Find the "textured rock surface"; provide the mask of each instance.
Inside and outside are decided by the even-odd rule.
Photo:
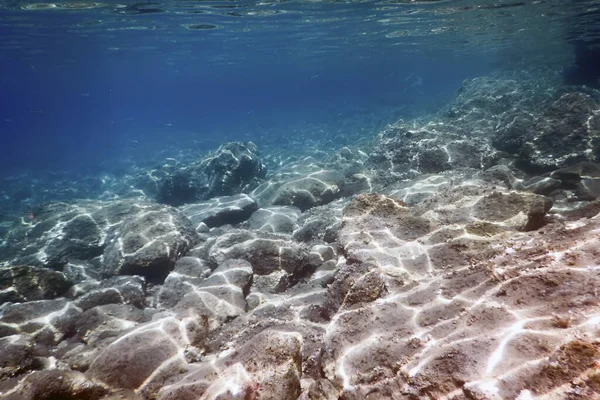
[[[466,132],[461,131],[451,124],[440,122],[415,128],[398,125],[390,127],[380,134],[380,139],[377,147],[369,159],[369,164],[374,166],[378,169],[386,169],[393,174],[398,174],[403,177],[413,177],[417,174],[437,173],[458,168],[472,168],[485,169],[491,167],[498,159],[496,152],[485,139],[467,136]]]
[[[141,308],[145,302],[145,282],[140,276],[119,276],[100,281],[86,281],[71,288],[69,295],[76,299],[75,304],[82,309],[85,310],[98,306],[108,304],[131,304]]]
[[[176,260],[194,246],[198,239],[193,226],[189,220],[175,209],[161,206],[150,206],[141,212],[127,218],[116,228],[111,231],[107,238],[108,245],[103,255],[102,266],[102,273],[108,276],[119,274],[137,274],[142,275],[152,280],[160,281],[165,278],[173,267]]]
[[[164,278],[173,265],[175,260],[196,244],[198,239],[191,222],[175,208],[137,201],[120,201],[102,202],[98,201],[75,204],[54,203],[41,207],[33,214],[30,220],[14,224],[8,234],[7,240],[0,244],[0,257],[5,265],[23,265],[38,266],[74,272],[68,265],[89,264],[82,270],[89,269],[93,270],[74,274],[83,280],[95,271],[110,276],[117,274],[139,274],[155,279]]]
[[[74,205],[63,203],[55,203],[42,206],[35,209],[20,221],[13,223],[0,248],[0,256],[4,264],[38,266],[42,266],[54,269],[61,269],[68,261],[90,259],[102,254],[105,235],[103,228],[114,220],[116,210],[109,207],[103,209],[102,204],[94,202]],[[123,208],[128,207],[123,203]]]
[[[94,361],[87,372],[88,375],[114,387],[122,388],[144,392],[154,392],[160,388],[166,379],[178,373],[187,364],[183,349],[188,349],[188,354],[193,354],[197,345],[202,343],[205,332],[200,322],[193,318],[177,319],[170,317],[140,325],[132,331],[122,336],[106,348]]]
[[[25,372],[43,367],[43,363],[35,357],[35,342],[30,336],[24,335],[13,335],[0,338],[0,380],[6,380]]]
[[[65,299],[57,299],[55,300],[44,300],[22,303],[5,303],[1,309],[0,320],[0,337],[23,333],[31,335],[39,345],[48,346],[61,342],[66,336],[72,332],[77,320],[83,311]]]
[[[21,302],[46,299],[51,299],[63,296],[72,285],[62,273],[44,268],[36,267],[18,266],[20,267],[11,267],[4,269],[0,269],[0,303],[9,302]]]
[[[179,315],[200,315],[207,328],[216,329],[224,323],[236,318],[245,313],[247,306],[245,298],[248,292],[252,277],[252,266],[245,260],[230,259],[225,261],[197,286],[188,281],[188,285],[192,287],[190,291],[184,294],[174,309]]]
[[[316,206],[327,204],[342,197],[351,195],[367,189],[366,178],[358,178],[353,175],[346,175],[340,171],[328,168],[322,163],[310,158],[306,158],[283,166],[276,171],[272,177],[254,190],[251,195],[258,203],[260,207],[267,207],[275,205],[282,206],[292,206],[304,211]]]
[[[599,161],[600,151],[600,106],[588,95],[581,93],[568,93],[562,95],[551,104],[530,128],[528,134],[524,136],[524,143],[519,151],[522,162],[529,168],[548,171],[560,167],[569,166],[582,161]]]
[[[231,142],[220,146],[216,151],[200,161],[183,167],[176,170],[161,181],[157,197],[159,202],[176,206],[205,200],[220,196],[228,196],[252,190],[265,176],[266,170],[258,154],[258,149],[254,143]]]
[[[203,224],[210,228],[227,224],[234,225],[246,221],[258,207],[255,201],[245,194],[233,195],[235,196],[213,198],[209,201],[185,205],[179,209],[192,221],[197,230]]]
[[[300,209],[290,206],[282,206],[278,207],[268,207],[259,209],[252,214],[248,222],[249,229],[274,233],[291,234],[298,226],[297,222],[300,217],[301,213]]]
[[[90,379],[83,374],[78,372],[70,371],[51,370],[35,372],[27,377],[19,388],[13,393],[9,393],[4,397],[8,400],[35,400],[74,399],[99,400],[107,398],[111,391],[104,385],[99,382]]]

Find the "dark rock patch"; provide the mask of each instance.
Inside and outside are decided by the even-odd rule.
[[[202,223],[210,228],[228,224],[235,225],[245,221],[258,209],[256,202],[248,196],[244,194],[214,198],[208,201],[186,205],[179,208],[192,222],[197,228]]]

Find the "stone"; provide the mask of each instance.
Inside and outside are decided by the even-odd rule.
[[[540,171],[551,171],[559,167],[567,167],[583,161],[597,161],[600,147],[600,119],[597,112],[600,107],[588,94],[572,92],[563,94],[546,109],[540,117],[535,127],[526,138],[520,151],[519,156],[523,168],[527,170]]]
[[[248,221],[248,227],[253,230],[273,233],[288,234],[292,234],[294,230],[298,228],[297,220],[300,218],[301,212],[299,208],[291,206],[274,206],[259,209],[253,213]]]
[[[181,257],[196,244],[199,239],[190,221],[174,208],[163,206],[153,206],[140,213],[131,216],[126,219],[108,235],[106,248],[102,262],[101,270],[105,276],[120,275],[141,275],[153,282],[162,282],[173,268],[176,260]]]
[[[431,174],[461,168],[472,168],[480,170],[486,169],[495,164],[499,157],[496,151],[485,137],[467,137],[465,132],[461,131],[454,124],[433,123],[423,126],[408,126],[400,122],[389,126],[380,133],[375,148],[371,154],[367,163],[370,168],[387,171],[387,174],[379,174],[374,177],[375,183],[390,173],[404,179],[411,179],[420,174]]]
[[[145,289],[146,283],[143,278],[136,276],[119,276],[100,281],[89,281],[74,286],[70,291],[71,297],[75,299],[75,305],[84,311],[97,306],[108,304],[130,304],[139,308],[143,307],[145,300]]]
[[[208,201],[184,205],[180,209],[191,221],[198,228],[202,223],[210,228],[228,224],[235,225],[245,221],[258,209],[256,202],[246,194],[239,194],[231,196],[214,198]]]
[[[184,350],[189,347],[201,346],[205,333],[202,323],[191,317],[180,319],[169,317],[140,325],[108,346],[93,362],[85,375],[101,381],[112,387],[134,390],[142,395],[147,392],[156,392],[168,378],[177,374],[186,367],[187,362],[184,356]]]
[[[257,335],[231,355],[220,358],[211,366],[207,363],[202,363],[176,381],[162,388],[158,396],[158,400],[172,400],[179,399],[184,400],[201,397],[209,399],[225,398],[240,399],[257,398],[291,400],[296,399],[300,396],[301,388],[300,382],[302,375],[301,362],[302,358],[301,351],[302,341],[298,334],[290,332],[279,332],[271,330],[266,330]],[[266,375],[263,371],[270,371]]]
[[[41,369],[43,364],[36,356],[34,347],[36,346],[33,338],[27,335],[13,335],[0,338],[0,380],[4,380],[36,369]]]
[[[492,139],[492,143],[494,147],[510,154],[519,154],[525,142],[535,128],[537,121],[535,116],[530,113],[520,110],[515,110],[515,112],[509,112],[501,115],[499,123]]]
[[[208,250],[209,262],[218,266],[227,259],[243,259],[251,263],[254,274],[265,275],[277,270],[283,270],[293,275],[298,279],[310,274],[314,266],[310,265],[309,250],[307,246],[285,239],[280,236],[272,236],[266,233],[236,232],[218,237]]]
[[[170,308],[176,305],[187,293],[192,291],[206,279],[212,272],[207,263],[199,258],[187,256],[179,259],[175,264],[174,269],[166,278],[158,293],[157,304],[159,307]]]
[[[552,208],[553,202],[551,198],[532,194],[513,192],[506,194],[499,192],[493,192],[480,199],[473,207],[473,216],[479,219],[494,222],[503,222],[520,230],[535,230],[534,226],[540,226],[540,222],[530,222],[531,218],[537,219],[541,218]],[[523,221],[518,219],[520,214],[529,217]]]
[[[19,333],[29,333],[40,345],[47,346],[55,345],[64,339],[66,335],[72,331],[82,311],[71,302],[65,299],[56,299],[54,300],[41,300],[23,303],[12,304],[8,303],[2,307],[0,315],[0,337],[8,336]]]
[[[247,307],[245,298],[252,280],[252,266],[245,260],[230,259],[225,261],[208,277],[196,285],[192,285],[192,289],[185,294],[173,309],[179,314],[185,315],[189,313],[196,315],[202,315],[211,329],[216,329],[221,325],[245,313]]]
[[[25,378],[16,391],[2,398],[6,400],[53,400],[58,399],[73,400],[77,399],[94,400],[104,400],[111,391],[105,385],[91,379],[82,373],[74,371],[48,370],[46,371],[37,371]]]
[[[114,303],[94,307],[83,312],[76,322],[74,327],[75,337],[80,341],[91,346],[103,342],[110,338],[116,339],[121,335],[142,323],[148,322],[151,317],[141,309],[129,305]]]
[[[266,169],[259,156],[258,149],[253,142],[231,142],[220,146],[217,150],[201,160],[178,169],[169,175],[160,182],[157,197],[159,202],[175,206],[202,201],[221,196],[229,196],[250,191],[262,181],[266,174]]]
[[[582,162],[573,166],[558,169],[552,172],[550,176],[561,182],[562,188],[573,190],[577,198],[581,200],[594,200],[600,196],[600,164],[592,162]]]
[[[518,189],[522,183],[520,179],[516,176],[515,171],[506,165],[501,164],[493,166],[486,170],[481,174],[482,178],[489,182],[501,182],[506,188],[511,189]]]
[[[390,263],[400,269],[402,268],[402,259],[415,257],[423,251],[419,244],[415,244],[412,250],[410,245],[399,246],[399,243],[409,243],[430,232],[431,228],[431,223],[428,219],[413,215],[408,207],[388,197],[377,194],[361,194],[354,198],[344,210],[342,227],[340,231],[340,242],[346,259],[356,262],[373,263],[377,265]]]
[[[6,240],[0,243],[0,257],[4,262],[17,266],[22,265],[44,267],[59,270],[71,260],[80,260],[89,259],[101,255],[103,250],[103,237],[102,226],[92,216],[101,207],[97,204],[91,203],[85,203],[81,205],[71,205],[64,203],[51,203],[33,209],[29,215],[34,218],[27,221],[23,220],[13,225],[7,235]]]
[[[284,183],[277,191],[271,202],[273,205],[290,206],[298,207],[302,212],[315,206],[326,204],[340,197],[340,192],[345,180],[344,176],[340,173],[336,171],[319,171],[297,179]]]
[[[316,207],[303,213],[298,221],[299,228],[294,231],[293,236],[295,240],[308,243],[318,242],[335,243],[338,239],[338,234],[342,221],[342,211],[348,202],[347,200],[339,200],[324,206]]]
[[[532,192],[537,194],[544,195],[549,195],[555,190],[561,187],[562,185],[561,181],[550,177],[534,177],[522,183],[522,186],[518,187],[520,189]]]
[[[350,196],[357,190],[362,190],[368,186],[368,179],[363,176],[346,175],[340,171],[329,168],[322,163],[312,159],[308,158],[286,164],[277,169],[270,178],[249,194],[262,208],[274,206],[290,206],[298,208],[303,212],[313,207],[326,204],[345,196]]]
[[[60,272],[40,267],[16,266],[4,269],[0,269],[0,303],[9,302],[23,302],[46,299],[52,299],[63,296],[73,284]]]

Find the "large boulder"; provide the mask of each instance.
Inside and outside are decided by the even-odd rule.
[[[349,196],[368,189],[368,178],[359,174],[345,174],[311,158],[307,157],[284,165],[275,171],[270,178],[255,189],[250,194],[257,202],[260,207],[281,206],[290,206],[298,208],[303,212],[313,207],[327,204],[340,198]]]
[[[86,375],[101,381],[112,387],[129,389],[142,393],[146,392],[155,393],[164,383],[168,378],[177,374],[186,366],[188,361],[196,361],[194,354],[198,354],[206,333],[202,321],[194,317],[180,318],[167,317],[159,320],[140,325],[108,346],[92,363]]]
[[[248,220],[254,211],[258,209],[256,202],[246,194],[238,194],[231,196],[214,198],[210,200],[181,206],[180,209],[192,222],[196,228],[202,230],[204,225],[210,228],[228,224],[234,225]]]
[[[289,206],[273,206],[259,209],[253,213],[248,221],[248,225],[250,229],[255,230],[273,233],[286,234],[290,234],[298,227],[297,222],[302,212],[297,207]]]
[[[72,285],[63,273],[45,268],[37,267],[17,266],[4,269],[0,269],[0,303],[9,302],[22,302],[46,299],[51,299],[63,296]]]
[[[203,316],[210,329],[215,329],[225,323],[245,313],[247,306],[245,298],[252,280],[252,267],[247,261],[230,259],[224,262],[208,277],[195,285],[193,280],[185,281],[191,289],[181,297],[181,299],[173,309],[180,314],[190,313]]]
[[[220,196],[229,196],[252,190],[266,176],[266,169],[261,160],[256,145],[251,142],[244,143],[238,142],[230,142],[221,146],[213,153],[201,160],[176,170],[161,181],[157,197],[158,202],[176,206],[201,201]]]
[[[76,282],[98,277],[99,273],[109,276],[116,274],[138,274],[157,279],[164,278],[173,265],[174,261],[195,244],[198,238],[189,220],[180,212],[174,208],[136,200],[120,200],[116,201],[86,201],[72,204],[54,203],[38,207],[19,223],[12,225],[4,241],[0,242],[0,266],[25,265],[33,267],[42,267],[62,271],[70,281]],[[27,270],[42,280],[50,277],[50,273],[43,270]],[[41,281],[41,290],[45,284]],[[83,266],[75,269],[74,265]]]
[[[176,260],[182,256],[197,243],[198,237],[192,224],[186,217],[174,208],[166,206],[154,205],[146,208],[141,212],[128,217],[108,234],[107,240],[108,244],[103,255],[101,270],[105,276],[124,274],[131,275],[141,275],[152,281],[162,281],[173,268]]]
[[[3,305],[0,314],[0,337],[24,333],[31,335],[35,340],[39,347],[52,346],[60,342],[72,332],[76,323],[82,312],[82,310],[66,299],[57,299],[53,300],[41,300],[22,303],[7,303]]]
[[[6,264],[18,265],[41,266],[59,270],[70,261],[91,259],[102,254],[103,250],[104,230],[107,220],[103,215],[102,206],[99,202],[87,202],[78,204],[56,203],[48,204],[34,208],[18,222],[12,225],[0,245],[0,259]]]

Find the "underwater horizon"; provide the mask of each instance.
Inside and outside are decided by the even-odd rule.
[[[498,70],[521,68],[567,68],[573,56],[570,42],[576,34],[597,35],[595,20],[584,17],[590,2],[531,1],[527,2],[467,1],[263,2],[175,1],[160,3],[76,2],[44,3],[4,1],[0,3],[1,65],[0,89],[4,99],[0,117],[3,149],[2,172],[54,170],[106,169],[116,161],[150,151],[158,158],[157,149],[185,147],[192,141],[203,143],[202,150],[213,149],[226,140],[251,140],[261,143],[292,142],[299,137],[329,135],[370,137],[387,123],[437,112],[452,99],[462,81]]]
[[[600,2],[593,0],[270,0],[0,1],[0,400],[600,400]]]

